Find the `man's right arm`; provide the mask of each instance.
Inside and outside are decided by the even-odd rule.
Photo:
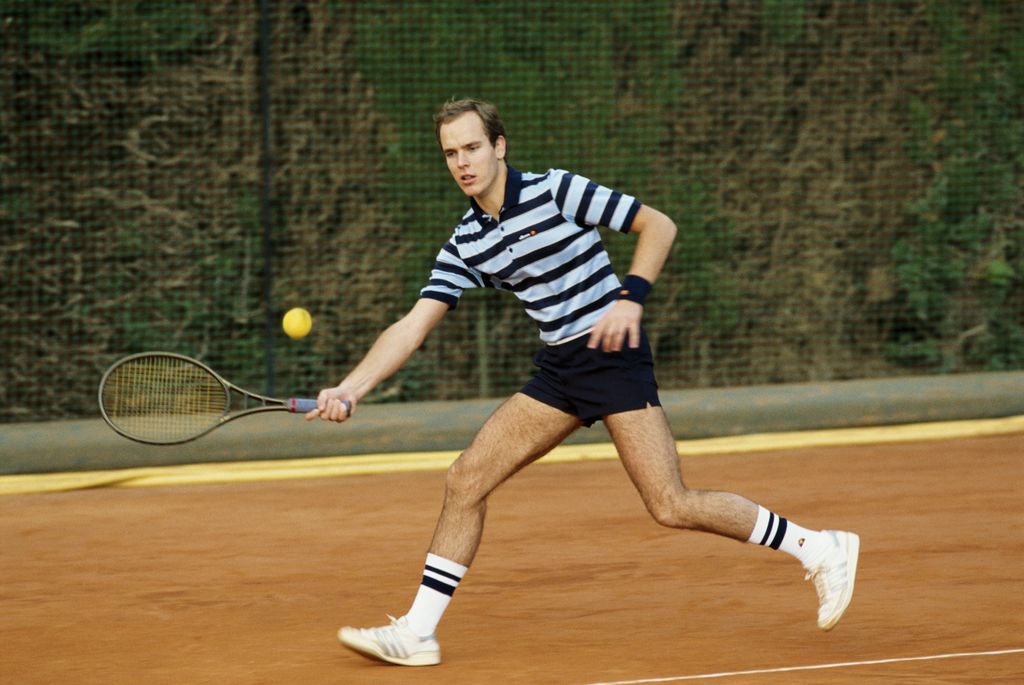
[[[380,383],[398,371],[420,346],[430,332],[441,320],[450,308],[447,304],[431,298],[421,298],[404,317],[387,328],[377,339],[363,359],[338,386],[322,390],[317,397],[318,408],[304,415],[308,421],[316,418],[343,423],[354,412],[359,400]],[[350,402],[350,409],[346,410],[342,400]]]

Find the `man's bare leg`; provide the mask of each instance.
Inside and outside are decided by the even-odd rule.
[[[648,509],[657,522],[668,527],[704,531],[784,551],[800,560],[807,572],[806,578],[813,581],[819,598],[818,626],[829,631],[842,617],[852,598],[858,561],[860,540],[856,534],[842,531],[819,531],[803,528],[741,496],[732,493],[689,489],[683,483],[675,442],[661,407],[648,407],[640,410],[607,416],[605,421],[616,445],[622,462]]]
[[[581,425],[579,419],[542,403],[524,394],[517,393],[496,410],[476,435],[470,445],[448,470],[444,502],[430,548],[430,552],[468,567],[472,563],[481,539],[486,511],[486,499],[498,486],[524,467],[545,455]]]
[[[731,493],[690,489],[684,486],[674,439],[662,407],[649,407],[645,409],[606,416],[605,421],[625,468],[650,513],[658,523],[670,527],[705,531],[743,541],[748,539],[757,519],[758,506],[746,498]]]
[[[369,657],[401,665],[420,666],[441,663],[440,649],[433,633],[455,590],[476,554],[482,535],[488,496],[501,484],[521,469],[544,455],[581,425],[577,418],[542,403],[522,393],[517,393],[496,410],[476,435],[470,445],[448,470],[444,502],[427,558],[422,581],[409,612],[389,626],[368,629],[342,628],[338,636],[343,644]]]

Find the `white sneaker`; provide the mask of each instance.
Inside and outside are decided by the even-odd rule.
[[[853,533],[838,531],[822,531],[833,540],[833,545],[818,563],[809,569],[805,578],[813,581],[819,600],[818,625],[824,631],[830,630],[838,623],[850,603],[853,595],[859,552],[859,536]]]
[[[364,629],[344,627],[339,630],[338,637],[341,644],[365,656],[394,664],[409,666],[424,666],[440,664],[441,660],[439,644],[434,637],[420,638],[409,627],[405,617],[398,619],[388,616],[391,622],[388,626]]]

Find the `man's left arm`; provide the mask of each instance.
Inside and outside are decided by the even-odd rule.
[[[658,277],[667,259],[677,231],[675,224],[669,217],[656,209],[643,205],[636,214],[629,231],[638,235],[638,239],[629,271],[620,290],[620,300],[595,324],[588,341],[588,348],[601,348],[605,351],[620,351],[625,341],[631,349],[640,345],[640,324],[643,312],[643,302],[646,292]]]

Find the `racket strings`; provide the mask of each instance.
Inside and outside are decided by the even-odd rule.
[[[185,359],[166,356],[147,356],[130,360],[113,370],[106,379],[101,396],[104,410],[109,420],[123,431],[144,440],[158,442],[172,442],[184,440],[204,432],[219,421],[229,408],[229,396],[221,382],[207,370]]]

